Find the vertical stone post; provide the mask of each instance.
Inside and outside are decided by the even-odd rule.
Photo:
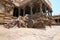
[[[23,8],[23,17],[25,14],[25,5]]]
[[[19,10],[18,13],[19,11],[18,15],[20,16],[20,6],[18,9]]]
[[[45,7],[45,14],[46,12],[46,5]]]
[[[59,25],[60,23],[60,18],[59,20]]]
[[[58,25],[59,23],[59,19],[57,19],[58,21]]]
[[[48,15],[51,16],[52,16],[52,10],[51,12],[48,8]]]
[[[49,11],[49,16],[52,16],[52,12]]]
[[[33,9],[32,2],[30,6],[30,12],[32,16],[33,14]]]
[[[51,14],[52,17],[52,11],[50,12]]]
[[[48,9],[48,16],[50,16],[50,13]]]
[[[31,16],[33,14],[32,7],[31,5]]]
[[[42,3],[40,3],[40,13],[44,13],[42,11]]]

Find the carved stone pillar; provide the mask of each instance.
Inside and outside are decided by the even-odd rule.
[[[59,20],[58,18],[58,22],[59,24]]]
[[[23,17],[25,14],[25,5],[23,8]]]
[[[33,7],[31,5],[31,10],[30,11],[32,16],[33,12],[32,9]]]
[[[45,7],[45,14],[46,12],[46,5]]]
[[[50,13],[48,9],[48,16],[50,16]]]
[[[42,11],[42,4],[40,4],[40,13],[44,13]]]
[[[52,14],[49,10],[49,14],[48,12],[49,16],[52,16]]]
[[[30,12],[32,16],[33,14],[33,6],[31,2],[30,7]]]
[[[18,8],[19,12],[18,10],[19,14],[18,14],[20,17],[20,7]]]
[[[52,11],[50,12],[51,14],[52,17]]]

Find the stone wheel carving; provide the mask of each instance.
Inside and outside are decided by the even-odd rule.
[[[33,26],[33,21],[32,20],[28,20],[27,22],[27,26],[28,28],[32,28]]]

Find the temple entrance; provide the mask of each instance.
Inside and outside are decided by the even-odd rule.
[[[14,7],[13,17],[14,15],[14,17],[18,17],[19,16],[19,12],[18,7]]]

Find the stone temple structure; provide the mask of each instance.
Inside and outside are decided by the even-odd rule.
[[[24,16],[25,14],[29,14],[32,15],[38,13],[44,13],[50,16],[52,16],[52,7],[50,6],[52,6],[49,0],[1,0],[3,1],[0,0],[0,13],[6,14],[12,16],[18,17],[19,15]]]
[[[54,15],[56,16],[51,16],[55,22],[54,24],[56,25],[60,25],[60,15]]]
[[[27,14],[31,17],[30,20],[28,22],[30,26],[30,24],[34,24],[34,27],[36,23],[36,27],[37,25],[46,25],[47,23],[49,25],[51,24],[51,21],[53,19],[49,18],[50,17],[52,16],[52,6],[49,0],[3,0],[2,1],[0,0],[0,23],[6,23],[11,21],[11,19],[13,19],[13,18],[18,18],[20,16],[24,17]],[[33,21],[33,23],[30,23],[31,21],[30,20],[32,20]],[[41,15],[42,13],[43,15]],[[14,17],[12,18],[12,17]],[[46,14],[46,15],[45,15]],[[23,19],[24,19],[24,18]],[[50,19],[51,19],[51,20]]]

